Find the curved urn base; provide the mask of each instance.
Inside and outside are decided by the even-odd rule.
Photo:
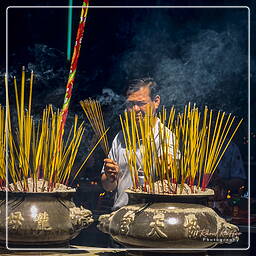
[[[114,240],[128,247],[153,248],[206,248],[213,247],[221,243],[232,243],[238,241],[240,233],[238,227],[232,224],[227,223],[223,218],[219,217],[215,211],[208,207],[199,204],[179,203],[175,202],[151,203],[150,202],[142,204],[127,205],[112,213],[100,216],[99,221],[98,228],[102,231],[111,235]]]
[[[15,246],[16,247],[51,247],[55,245],[67,245],[71,239],[75,238],[79,234],[81,230],[85,228],[93,222],[92,213],[88,210],[81,207],[76,207],[72,200],[73,192],[41,192],[43,193],[29,192],[25,193],[21,192],[8,192],[8,215],[6,220],[6,208],[5,192],[0,192],[0,243],[5,243],[6,235],[6,221],[8,225],[8,243],[11,247]]]

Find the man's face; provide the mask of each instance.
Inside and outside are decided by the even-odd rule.
[[[136,119],[138,122],[139,118],[140,118],[144,116],[147,110],[147,109],[152,108],[153,114],[155,114],[156,110],[158,107],[160,103],[160,96],[156,96],[154,100],[151,99],[150,95],[150,91],[149,87],[145,86],[146,87],[142,87],[137,91],[129,95],[126,101],[126,109],[129,111],[134,110],[136,114]]]

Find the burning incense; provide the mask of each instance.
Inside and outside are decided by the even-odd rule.
[[[215,124],[213,124],[213,118],[212,109],[210,112],[206,106],[202,116],[195,104],[192,108],[190,104],[185,106],[183,113],[179,113],[175,119],[175,110],[173,106],[167,119],[167,113],[165,108],[159,113],[160,125],[155,128],[156,118],[149,109],[143,118],[136,122],[134,110],[129,113],[125,112],[124,117],[120,116],[120,120],[124,137],[126,148],[126,156],[133,183],[133,189],[137,190],[139,188],[138,179],[138,148],[141,156],[141,163],[144,173],[144,180],[143,191],[151,193],[160,193],[161,191],[167,193],[178,193],[176,188],[180,188],[179,194],[189,186],[191,193],[198,193],[199,189],[204,192],[208,184],[222,157],[243,120],[234,125],[235,116],[231,118],[231,114],[227,115],[219,111],[216,118]],[[157,130],[158,144],[155,139],[156,128]],[[234,127],[232,132],[230,130]]]
[[[1,149],[0,156],[0,189],[1,189],[5,186],[6,174],[6,166],[5,153],[6,143],[5,126],[5,113],[4,106],[3,108],[0,104],[0,151]]]
[[[106,129],[101,107],[99,102],[91,99],[87,99],[89,100],[80,101],[80,104],[82,107],[97,137],[97,139],[101,138],[104,133],[105,133]],[[109,151],[109,146],[108,142],[107,135],[105,135],[101,143],[101,146],[106,156],[108,155]]]
[[[9,150],[8,167],[12,184],[9,189],[38,192],[38,184],[40,180],[44,180],[43,186],[41,187],[41,191],[52,191],[60,184],[68,185],[73,172],[74,174],[73,181],[82,169],[82,168],[104,136],[107,131],[99,138],[96,144],[85,159],[79,169],[75,173],[73,168],[85,129],[83,123],[79,124],[77,115],[75,116],[73,126],[70,130],[66,141],[62,141],[59,135],[59,130],[61,125],[62,115],[59,110],[54,111],[51,105],[47,106],[43,112],[42,118],[40,122],[35,122],[31,116],[33,77],[33,73],[31,73],[29,91],[28,108],[25,107],[25,70],[23,67],[20,91],[19,91],[16,78],[14,78],[14,83],[16,103],[17,119],[17,129],[14,133],[12,129],[11,115],[7,114],[7,121],[9,134],[8,139]],[[0,147],[3,149],[0,158],[0,179],[2,188],[5,181],[5,148],[6,143],[5,138],[5,131],[3,107],[0,106]],[[5,79],[6,86],[8,90],[7,79]],[[32,181],[32,186],[28,183]]]

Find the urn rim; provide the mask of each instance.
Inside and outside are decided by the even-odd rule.
[[[151,193],[145,192],[139,191],[141,192],[134,191],[130,189],[126,189],[125,191],[128,195],[132,195],[136,197],[136,196],[140,197],[144,196],[149,198],[152,197],[159,197],[159,198],[163,197],[168,198],[166,197],[175,198],[207,198],[213,196],[214,196],[214,190],[209,190],[209,193],[201,194],[195,194],[197,193],[191,194],[179,194],[161,193]]]
[[[71,189],[73,190],[61,191],[57,191],[47,192],[49,191],[41,192],[24,191],[6,191],[0,190],[0,194],[2,195],[7,193],[11,195],[19,196],[34,195],[46,196],[49,195],[53,196],[54,195],[71,195],[76,193],[76,189]]]

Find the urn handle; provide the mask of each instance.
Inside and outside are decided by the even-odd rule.
[[[75,207],[69,208],[70,214],[71,224],[72,222],[73,227],[80,229],[84,228],[88,226],[95,221],[93,220],[92,216],[92,212],[90,210],[86,209],[81,206],[79,207]]]
[[[105,215],[101,215],[98,220],[99,222],[97,226],[97,228],[101,231],[105,233],[109,233],[109,228],[110,218],[110,214],[103,214]]]
[[[105,233],[110,233],[110,224],[112,220],[112,219],[116,213],[118,211],[114,211],[109,214],[105,214],[100,216],[98,220],[98,223],[97,228],[101,231]]]

